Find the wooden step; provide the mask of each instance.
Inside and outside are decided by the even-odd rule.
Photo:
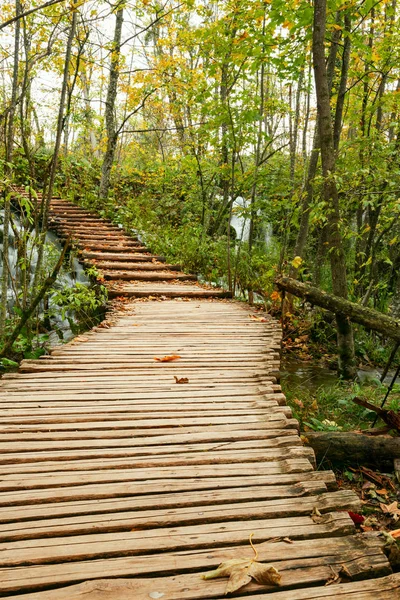
[[[109,261],[94,261],[84,260],[83,263],[94,264],[98,269],[115,270],[123,270],[146,271],[163,271],[167,270],[172,271],[181,271],[182,269],[180,265],[173,265],[164,263],[158,264],[150,261],[148,262],[139,262],[129,261],[121,262],[117,261],[113,262]]]
[[[151,252],[145,253],[136,252],[131,251],[127,252],[113,253],[105,251],[103,252],[88,250],[82,250],[80,254],[85,258],[90,259],[95,259],[100,261],[105,260],[115,260],[123,262],[129,261],[142,262],[148,261],[150,262],[154,260],[162,262],[166,259],[162,256],[149,253]]]
[[[147,281],[161,281],[161,282],[169,280],[192,281],[197,281],[197,276],[178,272],[160,272],[157,268],[153,274],[150,270],[146,271],[133,270],[119,271],[117,270],[113,271],[103,270],[102,272],[105,279],[112,280],[130,280]]]

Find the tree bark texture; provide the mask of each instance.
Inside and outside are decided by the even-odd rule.
[[[116,148],[118,136],[116,127],[115,108],[115,102],[117,97],[119,73],[122,29],[124,13],[123,8],[119,8],[116,14],[116,18],[110,68],[110,73],[105,108],[105,118],[107,138],[107,145],[102,164],[102,170],[99,193],[100,199],[104,201],[108,199],[110,184],[111,171],[113,164]]]
[[[335,154],[328,79],[325,56],[326,4],[326,0],[315,0],[314,7],[313,52],[314,71],[316,88],[322,169],[324,181],[324,199],[326,203],[328,221],[327,226],[329,251],[333,290],[334,294],[343,298],[347,299],[347,277],[345,257],[340,229],[340,214],[338,193],[334,176],[335,168]],[[350,320],[342,313],[336,313],[339,374],[347,380],[355,377],[355,364],[353,332]]]
[[[318,125],[315,129],[313,137],[313,145],[307,172],[307,176],[303,188],[303,196],[299,228],[294,249],[294,257],[304,257],[309,228],[309,216],[313,198],[313,184],[317,171],[320,148],[320,141]],[[327,74],[329,93],[330,95],[332,89],[335,65],[340,37],[340,30],[336,29],[332,33],[332,38],[327,65]],[[296,278],[299,270],[291,264],[290,272],[290,276]]]
[[[360,324],[369,329],[377,331],[389,338],[400,341],[400,321],[373,309],[367,308],[343,298],[331,294],[288,277],[280,277],[275,283],[279,289],[284,290],[292,294],[303,298],[312,304],[318,306],[336,314],[340,313],[352,321]]]
[[[5,176],[11,175],[11,165],[14,142],[14,120],[17,101],[19,62],[20,32],[20,21],[19,16],[21,12],[21,7],[20,0],[16,0],[15,5],[15,13],[16,19],[14,46],[14,56],[13,73],[10,110],[8,117],[8,125],[7,130]],[[5,192],[4,201],[3,238],[3,258],[1,287],[0,306],[0,338],[4,332],[7,315],[7,296],[9,275],[8,262],[10,223],[11,200],[9,194]]]
[[[345,432],[304,432],[302,435],[305,443],[313,448],[316,454],[317,463],[326,460],[332,463],[341,465],[346,464],[356,465],[358,464],[391,472],[393,469],[394,460],[400,456],[400,438],[387,436],[369,436],[361,433]]]

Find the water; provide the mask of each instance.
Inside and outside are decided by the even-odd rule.
[[[84,285],[90,285],[90,280],[86,275],[83,267],[74,256],[69,263],[69,270],[60,273],[54,286],[57,290],[66,287],[73,287],[76,283],[80,283]],[[50,340],[52,345],[58,342],[60,335],[65,340],[70,339],[73,335],[68,319],[63,319],[60,314],[60,310],[55,310],[52,319],[52,324],[54,331],[50,332]],[[18,255],[16,245],[16,236],[10,226],[9,235],[9,244],[8,261],[12,277],[15,278],[17,273],[17,265]],[[62,245],[56,235],[49,231],[46,235],[46,243],[53,254],[58,255],[61,253]],[[32,283],[37,263],[38,257],[37,250],[33,247],[29,269],[29,275]],[[10,279],[7,295],[9,309],[11,310],[15,303],[15,295]],[[13,214],[12,217],[16,232],[18,237],[22,232],[22,226],[18,215]],[[3,231],[1,227],[0,232],[0,278],[2,277],[3,257]],[[56,308],[49,297],[49,308]],[[0,220],[3,221],[4,215],[4,211],[0,211]],[[31,233],[31,240],[34,236],[34,232]],[[57,330],[60,334],[55,334]]]
[[[237,240],[243,242],[248,242],[250,234],[250,219],[245,214],[249,207],[245,199],[239,196],[234,200],[232,209],[231,226],[235,231]]]
[[[312,393],[315,393],[319,388],[323,387],[328,389],[338,384],[340,380],[335,370],[323,366],[316,362],[310,361],[302,361],[292,358],[286,358],[282,361],[280,373],[281,379],[287,389],[290,385],[290,389],[295,391],[306,388]],[[361,383],[372,381],[380,380],[382,369],[378,369],[371,367],[358,368],[357,374],[358,378]],[[383,383],[387,386],[391,382],[395,372],[389,371]]]

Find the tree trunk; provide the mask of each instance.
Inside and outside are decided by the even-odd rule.
[[[330,96],[325,58],[326,0],[315,0],[314,9],[313,54],[315,80],[317,100],[318,120],[323,178],[324,197],[327,207],[328,222],[327,226],[333,291],[336,295],[347,299],[347,278],[345,257],[340,229],[340,217],[338,193],[334,177],[335,165],[335,155],[330,103]],[[348,318],[342,314],[336,314],[338,353],[338,369],[341,376],[347,380],[355,377],[355,369],[354,343],[352,327]]]
[[[14,142],[14,119],[17,100],[18,83],[19,61],[20,33],[20,21],[19,16],[21,12],[21,7],[20,0],[16,0],[15,5],[15,14],[16,18],[14,48],[14,60],[11,99],[11,103],[8,118],[8,125],[6,145],[5,166],[5,172],[6,178],[10,178],[12,170],[11,166]],[[6,187],[4,198],[3,240],[3,257],[1,291],[0,304],[0,338],[4,334],[7,315],[7,297],[9,273],[8,264],[10,223],[11,199]]]
[[[336,104],[334,127],[333,134],[335,151],[338,152],[339,145],[342,128],[342,123],[344,103],[347,89],[347,83],[350,59],[351,43],[351,17],[348,9],[347,11],[346,9],[344,21],[344,32],[345,34],[343,46],[342,65],[340,82],[339,87]]]
[[[303,200],[301,210],[300,223],[294,250],[294,257],[304,257],[305,250],[308,236],[309,226],[309,215],[313,198],[313,184],[317,171],[320,147],[320,141],[318,125],[315,129],[313,139],[313,145],[306,178],[303,189]],[[329,92],[330,94],[332,88],[335,64],[340,36],[340,29],[335,29],[332,35],[332,39],[327,66],[327,73]],[[290,270],[290,276],[296,278],[298,273],[298,267],[291,265]]]
[[[0,358],[4,358],[11,352],[13,344],[17,339],[25,325],[32,316],[47,292],[56,281],[58,273],[61,268],[67,251],[70,245],[70,238],[68,238],[65,244],[58,260],[51,274],[44,281],[38,293],[29,306],[22,314],[20,320],[8,337],[6,343],[1,351]]]
[[[40,274],[43,261],[45,237],[47,229],[48,217],[53,191],[56,172],[60,150],[64,123],[64,116],[70,65],[74,35],[76,30],[77,18],[78,13],[75,9],[72,14],[72,19],[68,36],[64,65],[63,77],[57,124],[57,130],[53,156],[51,162],[48,186],[45,194],[43,194],[42,203],[41,231],[38,242],[38,255],[32,291],[32,295],[34,295],[39,282]]]
[[[124,9],[122,7],[117,9],[112,53],[111,58],[110,73],[105,108],[105,118],[107,137],[107,145],[103,160],[100,187],[99,192],[100,200],[105,201],[108,199],[110,184],[111,171],[113,164],[118,136],[116,127],[115,110],[115,103],[117,95],[118,86],[121,43],[123,16]]]
[[[292,294],[303,298],[312,304],[319,306],[335,314],[340,314],[352,321],[379,332],[388,338],[400,341],[400,321],[397,320],[376,310],[365,307],[338,296],[333,295],[317,288],[300,282],[294,279],[287,277],[280,277],[275,282],[278,288],[286,291]]]

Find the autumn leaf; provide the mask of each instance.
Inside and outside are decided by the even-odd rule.
[[[365,520],[365,517],[357,513],[351,512],[353,511],[348,511],[348,513],[351,519],[353,520],[354,524],[359,525],[363,524]]]
[[[177,384],[184,384],[189,383],[189,379],[185,377],[179,378],[175,376],[174,377]]]
[[[265,317],[254,315],[249,315],[250,319],[254,321],[261,322],[267,322],[267,319]]]
[[[301,257],[300,256],[296,256],[292,261],[291,263],[294,268],[297,269],[299,268],[303,261]]]
[[[253,535],[252,533],[249,540],[255,554],[254,559],[231,559],[220,564],[218,568],[202,576],[203,580],[208,580],[216,578],[229,577],[225,591],[225,594],[233,593],[245,586],[253,580],[262,585],[280,585],[281,581],[281,576],[276,568],[271,565],[257,562],[258,553],[254,547],[251,539]]]
[[[389,504],[380,503],[380,507],[383,512],[387,514],[389,514],[393,517],[399,517],[400,515],[400,509],[396,500],[390,504],[388,505]]]
[[[276,301],[282,300],[281,299],[281,297],[278,291],[273,291],[270,296],[271,300]]]
[[[317,507],[314,507],[313,512],[312,510],[311,518],[315,524],[321,524],[326,523],[332,520],[332,517],[330,513],[325,514],[321,514],[321,513]]]
[[[177,355],[167,355],[163,357],[154,357],[154,360],[160,362],[169,362],[177,360],[181,358],[181,356]]]

